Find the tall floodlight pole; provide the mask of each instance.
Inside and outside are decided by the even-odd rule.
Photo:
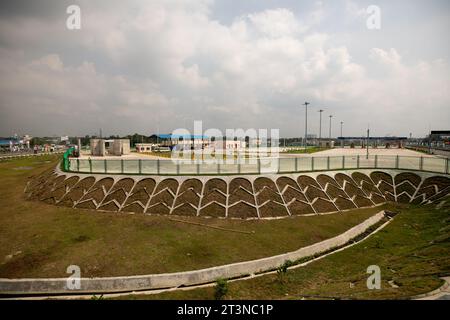
[[[318,112],[320,113],[320,117],[319,128],[319,146],[320,148],[321,134],[321,130],[322,116],[322,112],[325,110],[321,109]]]
[[[330,120],[329,125],[329,146],[331,149],[331,131],[332,117],[334,116],[330,115],[329,116]]]
[[[341,121],[340,124],[341,125],[340,130],[341,143],[341,147],[344,147],[343,131],[343,121]]]
[[[303,105],[305,106],[305,139],[304,141],[305,151],[306,153],[307,145],[307,108],[310,103],[309,102],[305,102]]]
[[[366,159],[370,158],[369,157],[369,127],[367,130],[367,135],[366,150]]]

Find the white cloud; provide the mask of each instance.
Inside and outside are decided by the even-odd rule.
[[[0,47],[0,105],[5,116],[0,121],[5,135],[18,128],[31,129],[37,134],[48,134],[49,129],[79,134],[101,127],[109,126],[111,133],[129,133],[133,131],[154,132],[157,124],[165,131],[183,125],[184,120],[203,119],[208,127],[282,127],[282,135],[300,135],[298,105],[310,99],[314,107],[329,107],[348,124],[347,132],[357,134],[367,125],[356,120],[370,118],[378,127],[391,126],[390,132],[403,135],[415,121],[404,123],[401,119],[412,116],[405,110],[417,110],[416,126],[433,111],[443,113],[436,122],[449,117],[449,111],[444,108],[449,102],[448,60],[406,63],[396,49],[373,48],[367,55],[371,63],[363,64],[355,61],[345,44],[332,45],[333,34],[314,31],[328,16],[323,3],[319,2],[301,19],[288,8],[265,10],[236,17],[228,26],[211,18],[211,1],[133,1],[130,6],[120,2],[105,5],[89,2],[82,3],[83,29],[76,33],[56,28],[55,20],[0,19],[0,26],[5,26],[8,32],[0,31],[0,36],[5,44]],[[351,1],[346,10],[361,15]],[[51,119],[58,114],[58,123]]]

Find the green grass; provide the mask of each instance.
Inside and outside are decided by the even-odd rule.
[[[37,201],[25,201],[23,191],[28,177],[54,166],[60,158],[56,156],[45,156],[0,162],[0,277],[7,278],[36,277],[66,277],[66,267],[73,264],[80,266],[83,277],[133,275],[191,270],[270,256],[295,250],[299,248],[340,234],[379,211],[382,207],[358,210],[337,214],[307,217],[294,217],[278,220],[260,220],[246,221],[223,219],[185,218],[193,221],[230,229],[255,232],[249,235],[171,221],[167,216],[149,216],[99,212],[54,206]],[[32,170],[26,170],[22,167],[32,167]]]
[[[229,283],[226,299],[394,299],[405,298],[431,291],[443,284],[439,277],[450,275],[450,199],[447,198],[446,205],[438,210],[433,206],[420,207],[403,205],[397,205],[396,211],[400,212],[389,225],[376,234],[354,246],[316,261],[304,267],[288,270],[281,283],[276,274]],[[124,299],[214,299],[214,288],[203,288],[184,291],[175,291],[153,295],[120,297]],[[378,265],[381,269],[381,290],[367,290],[366,282],[369,275],[366,271],[369,265]],[[389,284],[390,280],[399,287],[395,288]]]
[[[281,154],[285,153],[286,154],[310,154],[322,151],[329,150],[330,148],[309,147],[306,150],[306,152],[304,148],[303,149],[293,150],[289,150],[285,152],[280,152]]]

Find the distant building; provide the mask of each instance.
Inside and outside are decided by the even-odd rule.
[[[406,137],[399,137],[390,136],[386,137],[369,137],[368,145],[373,147],[390,148],[394,147],[403,148],[408,138]],[[348,145],[352,147],[358,146],[365,147],[367,142],[367,137],[339,137],[336,139],[343,143],[343,145]]]
[[[135,146],[138,153],[148,152],[152,152],[153,150],[156,145],[151,143],[137,143]]]
[[[130,153],[130,139],[112,139],[108,140],[102,139],[90,139],[90,145],[91,155],[96,156],[102,156],[111,155],[118,156],[125,155]]]

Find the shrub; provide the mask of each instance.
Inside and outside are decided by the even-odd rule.
[[[216,282],[215,291],[215,299],[218,300],[222,300],[227,293],[228,291],[228,283],[226,279],[219,278]]]

